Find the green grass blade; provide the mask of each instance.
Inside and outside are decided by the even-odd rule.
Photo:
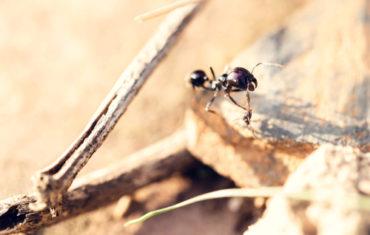
[[[263,187],[259,188],[244,188],[226,189],[212,192],[197,196],[174,205],[157,210],[151,211],[136,219],[127,222],[124,226],[128,226],[137,223],[143,222],[151,218],[176,209],[199,202],[207,200],[223,198],[234,197],[247,197],[251,198],[258,197],[271,197],[282,191],[282,187]],[[348,207],[357,210],[370,211],[370,197],[366,196],[358,195],[350,195],[350,193],[347,197],[347,201],[346,203]],[[307,201],[314,201],[324,203],[330,203],[330,200],[324,198],[319,200],[315,198],[314,192],[308,191],[302,191],[304,192],[290,193],[285,195],[286,197],[294,200]]]
[[[281,191],[282,187],[262,187],[260,188],[248,188],[226,189],[212,192],[197,196],[179,203],[171,206],[149,212],[138,218],[127,222],[124,226],[128,226],[134,224],[143,222],[153,217],[179,208],[199,202],[212,199],[226,198],[231,197],[251,197],[249,198],[258,197],[272,197],[277,193]]]

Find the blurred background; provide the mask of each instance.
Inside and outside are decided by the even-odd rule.
[[[31,177],[37,170],[49,164],[60,155],[63,151],[78,135],[121,73],[156,30],[163,17],[140,23],[133,20],[135,16],[169,2],[164,0],[52,1],[41,0],[35,1],[15,1],[5,0],[0,2],[0,169],[0,199],[32,190]],[[104,144],[89,162],[81,175],[114,163],[131,153],[156,141],[172,133],[182,125],[183,115],[191,98],[191,93],[184,80],[191,71],[199,68],[206,69],[212,65],[218,73],[242,50],[266,33],[278,27],[297,9],[304,4],[304,0],[235,0],[229,1],[211,0],[189,25],[176,45],[154,73],[119,122]],[[181,210],[170,217],[166,217],[162,225],[167,226],[165,231],[153,228],[139,232],[123,229],[123,221],[112,219],[111,214],[115,207],[111,206],[56,225],[44,230],[45,234],[185,234],[195,228],[201,234],[214,234],[215,230],[203,229],[207,224],[230,235],[230,215],[222,214],[213,214],[206,218],[201,213],[208,213],[198,209]],[[181,187],[181,180],[169,180],[166,187]],[[254,65],[245,65],[248,69]]]

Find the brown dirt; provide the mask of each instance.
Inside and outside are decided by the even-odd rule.
[[[138,1],[120,0],[63,2],[65,1],[27,1],[1,1],[0,6],[0,153],[1,185],[0,198],[31,190],[30,176],[37,170],[51,162],[73,141],[122,71],[155,30],[161,18],[141,24],[133,21],[134,16],[168,1],[160,0],[154,1],[144,0]],[[101,149],[93,157],[82,174],[113,163],[130,153],[155,141],[171,133],[182,124],[182,118],[190,95],[184,83],[184,79],[188,73],[197,68],[207,69],[211,65],[218,71],[222,71],[224,67],[236,54],[263,34],[277,27],[292,12],[302,4],[303,0],[254,0],[250,1],[236,0],[228,2],[215,0],[210,2],[195,19],[165,61],[159,66]],[[109,207],[74,219],[45,230],[46,233],[56,234],[125,233],[121,230],[113,230],[114,226],[122,225],[122,221],[113,221],[109,219],[113,207]],[[192,231],[205,231],[212,225],[220,231],[232,221],[228,214],[202,212],[201,207],[191,207],[174,217],[164,216],[166,231],[170,226],[172,234],[181,234],[178,229],[185,226]],[[162,230],[157,228],[150,232],[137,234],[158,234]]]

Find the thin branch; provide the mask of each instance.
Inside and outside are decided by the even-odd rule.
[[[191,4],[197,3],[203,0],[178,0],[171,3],[170,3],[158,8],[139,15],[134,18],[137,22],[138,21],[142,22],[168,13],[180,7],[182,7],[186,5]]]
[[[37,191],[39,194],[39,202],[36,206],[42,209],[48,206],[58,209],[58,203],[61,201],[63,193],[67,191],[77,174],[86,164],[95,151],[101,146],[103,142],[140,89],[151,73],[174,43],[182,30],[190,20],[196,11],[198,4],[193,4],[176,10],[168,16],[159,29],[120,77],[95,114],[82,133],[66,151],[56,162],[40,172],[35,177]]]
[[[184,130],[181,130],[167,138],[138,152],[131,155],[124,160],[104,169],[95,172],[79,180],[64,196],[60,205],[60,214],[55,217],[52,210],[48,208],[40,210],[34,210],[31,206],[37,199],[34,194],[20,195],[0,201],[0,234],[30,231],[73,217],[104,206],[114,202],[124,195],[130,194],[139,188],[148,184],[165,178],[175,172],[186,170],[195,162],[186,149],[186,134]]]

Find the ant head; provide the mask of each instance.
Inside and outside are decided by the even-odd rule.
[[[253,74],[251,73],[246,69],[242,67],[234,67],[236,68],[232,69],[230,73],[228,73],[227,78],[228,82],[233,86],[242,90],[245,90],[254,91],[257,86],[257,81]]]
[[[207,75],[206,74],[203,70],[194,70],[190,75],[190,82],[193,88],[196,87],[200,87],[204,85],[204,84],[208,79]]]

